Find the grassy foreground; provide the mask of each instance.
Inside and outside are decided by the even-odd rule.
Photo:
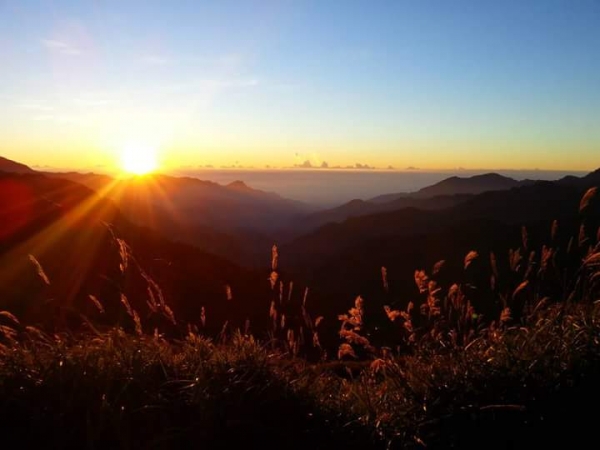
[[[197,326],[180,327],[178,335],[144,334],[140,316],[124,295],[120,295],[126,324],[100,331],[86,318],[87,332],[53,334],[21,323],[9,311],[0,311],[0,426],[3,448],[117,449],[244,448],[478,449],[590,447],[597,441],[596,410],[600,397],[600,220],[596,187],[586,192],[580,204],[581,224],[577,236],[562,236],[556,220],[536,252],[526,227],[521,228],[521,247],[509,250],[506,258],[470,251],[464,259],[464,270],[456,283],[445,272],[445,261],[438,261],[430,272],[416,270],[414,276],[419,296],[416,303],[393,303],[385,267],[380,268],[384,300],[357,298],[348,313],[337,316],[341,326],[335,344],[338,360],[331,360],[331,345],[322,345],[323,317],[312,317],[304,301],[292,303],[292,282],[287,295],[279,273],[277,247],[272,250],[271,298],[269,340],[263,342],[225,325],[215,341],[201,336]],[[175,318],[154,281],[147,277],[150,308],[175,323]],[[121,272],[132,260],[121,240]],[[37,274],[50,285],[42,266],[32,257]],[[105,308],[98,298],[89,298],[101,313]],[[203,307],[200,324],[206,320]]]
[[[334,362],[311,365],[238,333],[219,345],[192,333],[183,341],[168,341],[160,336],[137,336],[115,329],[104,334],[82,336],[48,335],[36,329],[22,327],[4,312],[0,366],[0,426],[6,449],[35,445],[44,448],[339,448],[529,448],[562,443],[572,445],[595,439],[594,417],[600,394],[600,304],[552,306],[529,317],[530,325],[503,329],[487,329],[468,345],[432,350],[424,340],[411,355],[384,357],[367,362]]]

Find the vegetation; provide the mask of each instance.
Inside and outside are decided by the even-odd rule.
[[[217,344],[192,333],[183,341],[168,341],[160,336],[134,336],[117,329],[95,336],[48,335],[32,327],[12,332],[18,325],[5,329],[0,368],[0,401],[4,442],[59,448],[173,448],[198,446],[221,447],[255,445],[264,448],[348,447],[377,448],[447,447],[452,444],[475,448],[494,435],[488,446],[524,448],[568,436],[567,443],[592,436],[587,411],[599,398],[597,378],[600,373],[600,305],[549,308],[523,327],[488,331],[465,347],[458,346],[436,353],[423,344],[411,355],[381,357],[365,365],[329,362],[313,365],[260,345],[252,337],[237,334],[225,343]],[[4,314],[5,323],[15,321]]]
[[[278,249],[273,249],[270,281],[272,294],[268,338],[254,338],[245,327],[224,326],[219,336],[202,337],[202,323],[165,336],[157,326],[151,334],[126,296],[121,299],[128,320],[119,326],[101,329],[89,324],[88,332],[52,332],[27,325],[8,311],[0,312],[0,418],[4,441],[9,445],[41,445],[54,448],[166,448],[255,446],[261,448],[424,448],[528,448],[563,443],[574,447],[595,436],[590,411],[600,398],[600,237],[597,232],[596,189],[590,189],[580,202],[581,226],[577,238],[561,237],[558,223],[553,223],[537,252],[525,227],[522,231],[520,248],[510,250],[506,259],[469,252],[464,259],[464,277],[456,283],[446,277],[442,260],[429,272],[419,269],[413,274],[421,298],[403,305],[394,301],[386,270],[382,267],[382,300],[357,298],[354,307],[339,317],[341,325],[336,353],[325,341],[324,319],[310,315],[305,291],[300,302],[293,302],[293,286],[280,274]],[[160,295],[160,289],[149,279],[158,313],[172,316]],[[132,260],[125,243],[121,243],[121,272]],[[32,259],[35,270],[46,285],[51,283],[38,260]],[[104,308],[99,298],[91,299],[98,310]]]

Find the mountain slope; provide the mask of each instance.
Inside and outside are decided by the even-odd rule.
[[[295,240],[290,246],[289,251],[295,255],[304,255],[308,260],[311,255],[333,255],[352,244],[370,239],[425,234],[439,231],[456,223],[480,219],[495,220],[508,224],[516,224],[576,215],[579,199],[582,193],[580,187],[566,186],[549,182],[540,182],[535,184],[505,191],[485,192],[453,207],[434,211],[429,211],[413,208],[405,208],[393,211],[351,218],[339,224],[329,224]]]
[[[187,245],[174,243],[149,229],[130,224],[113,202],[78,184],[37,174],[28,175],[0,174],[0,310],[7,309],[28,322],[48,325],[82,323],[81,314],[94,319],[94,323],[134,325],[122,300],[122,293],[146,324],[173,328],[166,310],[159,305],[165,304],[173,310],[179,324],[199,323],[202,307],[206,311],[208,331],[217,332],[227,319],[236,325],[248,318],[259,324],[269,305],[259,305],[261,299],[268,299],[268,283],[260,283],[264,278],[223,259],[206,253]],[[90,299],[93,295],[105,308],[102,314]],[[226,286],[231,287],[234,299],[227,301]]]
[[[472,196],[485,192],[506,190],[520,186],[530,185],[532,182],[528,180],[520,181],[494,173],[490,173],[466,178],[452,177],[413,193],[401,193],[381,195],[367,201],[359,200],[354,200],[338,207],[313,213],[297,222],[297,229],[307,232],[331,222],[341,222],[349,218],[362,216],[407,208],[414,208],[428,210],[437,210],[455,206],[467,200]]]
[[[140,178],[115,179],[103,175],[71,173],[51,173],[49,177],[66,179],[80,183],[91,188],[113,200],[126,211],[143,203],[145,210],[136,210],[136,215],[142,213],[150,214],[156,211],[166,210],[185,216],[186,221],[201,225],[226,229],[246,228],[260,230],[274,229],[291,218],[311,210],[309,206],[300,202],[284,198],[274,193],[266,192],[250,188],[245,183],[238,181],[227,185],[186,177],[179,178],[159,174]],[[144,221],[150,217],[139,217]]]
[[[310,231],[328,223],[342,222],[350,218],[380,213],[408,208],[412,208],[426,210],[437,210],[451,207],[459,204],[472,197],[468,194],[457,194],[453,195],[438,196],[430,198],[416,198],[409,196],[398,198],[396,200],[379,203],[370,201],[354,200],[338,207],[314,213],[307,216],[295,224],[298,230]]]
[[[310,207],[302,203],[284,198],[276,194],[253,189],[240,181],[225,185],[193,178],[179,178],[161,175],[141,178],[117,179],[95,174],[59,173],[46,175],[53,178],[63,178],[88,186],[113,201],[131,221],[154,229],[174,240],[192,244],[205,251],[251,266],[258,264],[264,251],[269,249],[273,243],[272,233],[292,220],[310,211]]]
[[[589,187],[600,186],[600,170],[582,178],[563,180],[556,182],[540,182],[503,191],[484,192],[452,207],[433,211],[411,208],[351,218],[341,223],[328,224],[283,246],[281,251],[289,268],[299,274],[313,287],[313,295],[321,295],[320,302],[343,297],[349,302],[355,295],[367,295],[381,288],[381,265],[402,272],[402,285],[411,286],[410,279],[415,269],[429,267],[439,259],[461,261],[469,250],[474,249],[484,254],[493,249],[519,248],[521,225],[527,225],[532,239],[546,239],[549,235],[552,222],[556,219],[564,236],[578,235],[579,202],[583,194]],[[589,224],[588,232],[595,235],[600,222],[596,216]],[[410,289],[403,294],[410,295]]]
[[[465,178],[457,177],[452,177],[428,187],[423,188],[414,194],[414,197],[421,198],[427,198],[440,195],[471,194],[476,195],[486,192],[508,190],[515,187],[531,184],[531,180],[520,181],[494,173],[489,173]]]
[[[25,165],[11,160],[0,156],[0,172],[15,173],[34,173],[34,170],[29,167]]]
[[[509,177],[506,177],[496,173],[490,173],[469,177],[458,177],[456,176],[445,179],[433,185],[423,188],[416,192],[410,193],[385,194],[374,198],[368,201],[376,203],[385,203],[402,198],[408,197],[415,198],[430,198],[438,196],[448,196],[460,194],[466,194],[475,195],[489,191],[507,190],[516,187],[532,184],[534,181],[528,180],[518,181]]]

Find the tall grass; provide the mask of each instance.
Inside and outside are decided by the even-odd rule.
[[[217,343],[192,332],[184,340],[172,340],[158,334],[137,336],[118,329],[96,335],[49,334],[32,327],[20,328],[13,318],[2,314],[2,319],[13,332],[3,334],[3,345],[0,349],[0,425],[7,448],[35,445],[54,448],[165,448],[255,446],[262,448],[415,448],[457,445],[461,448],[479,448],[484,441],[491,448],[525,448],[562,439],[571,444],[595,434],[586,411],[600,399],[600,305],[556,305],[535,314],[522,326],[488,330],[464,347],[452,347],[443,352],[424,343],[413,354],[395,355],[390,351],[366,363],[327,362],[311,364],[236,332],[224,343]]]
[[[281,274],[278,247],[273,247],[270,274],[265,282],[271,285],[268,338],[260,340],[250,334],[250,325],[232,331],[226,322],[219,336],[207,337],[200,334],[208,318],[203,309],[199,326],[183,326],[169,308],[157,284],[139,266],[126,243],[118,241],[121,256],[120,271],[140,270],[148,284],[148,308],[180,326],[180,338],[165,335],[159,328],[149,329],[125,294],[120,297],[130,333],[119,326],[100,331],[90,322],[87,332],[51,333],[25,324],[8,311],[0,312],[0,427],[6,448],[38,445],[47,448],[217,448],[248,447],[271,448],[535,448],[560,445],[574,446],[596,438],[593,417],[586,412],[600,401],[600,236],[594,229],[590,209],[597,191],[589,190],[580,203],[582,223],[578,237],[560,236],[560,224],[555,221],[537,249],[533,249],[533,236],[523,227],[519,245],[502,256],[471,251],[464,257],[462,277],[454,282],[446,276],[446,261],[439,261],[429,270],[418,267],[414,274],[417,296],[401,307],[388,304],[380,312],[369,308],[369,299],[358,297],[347,313],[339,315],[339,351],[328,353],[320,338],[325,319],[311,315],[309,291],[299,290]],[[395,297],[387,268],[381,268],[382,294],[387,300]],[[52,283],[37,260],[31,258],[35,270],[46,284]],[[105,311],[100,298],[89,297],[98,313]],[[225,301],[231,301],[235,293],[225,286]]]
[[[312,443],[322,444],[362,439],[363,445],[369,442],[367,434],[361,429],[345,428],[344,414],[319,407],[316,399],[308,391],[304,363],[287,359],[282,354],[270,352],[251,337],[235,334],[226,344],[218,345],[192,332],[182,341],[168,341],[160,336],[135,336],[118,329],[95,336],[50,335],[31,327],[19,332],[10,345],[2,346],[0,364],[0,427],[6,447],[32,445],[56,448],[186,448],[191,447],[226,448],[257,445],[263,448],[305,448]]]

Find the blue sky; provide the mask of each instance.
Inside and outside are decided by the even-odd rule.
[[[592,169],[599,165],[600,119],[600,2],[589,0],[557,1],[242,1],[190,2],[116,1],[4,1],[0,5],[0,153],[29,163],[69,167],[111,166],[126,143],[134,142],[159,148],[166,166],[231,165],[286,167],[302,163],[338,165],[368,164],[376,167],[493,168]]]

